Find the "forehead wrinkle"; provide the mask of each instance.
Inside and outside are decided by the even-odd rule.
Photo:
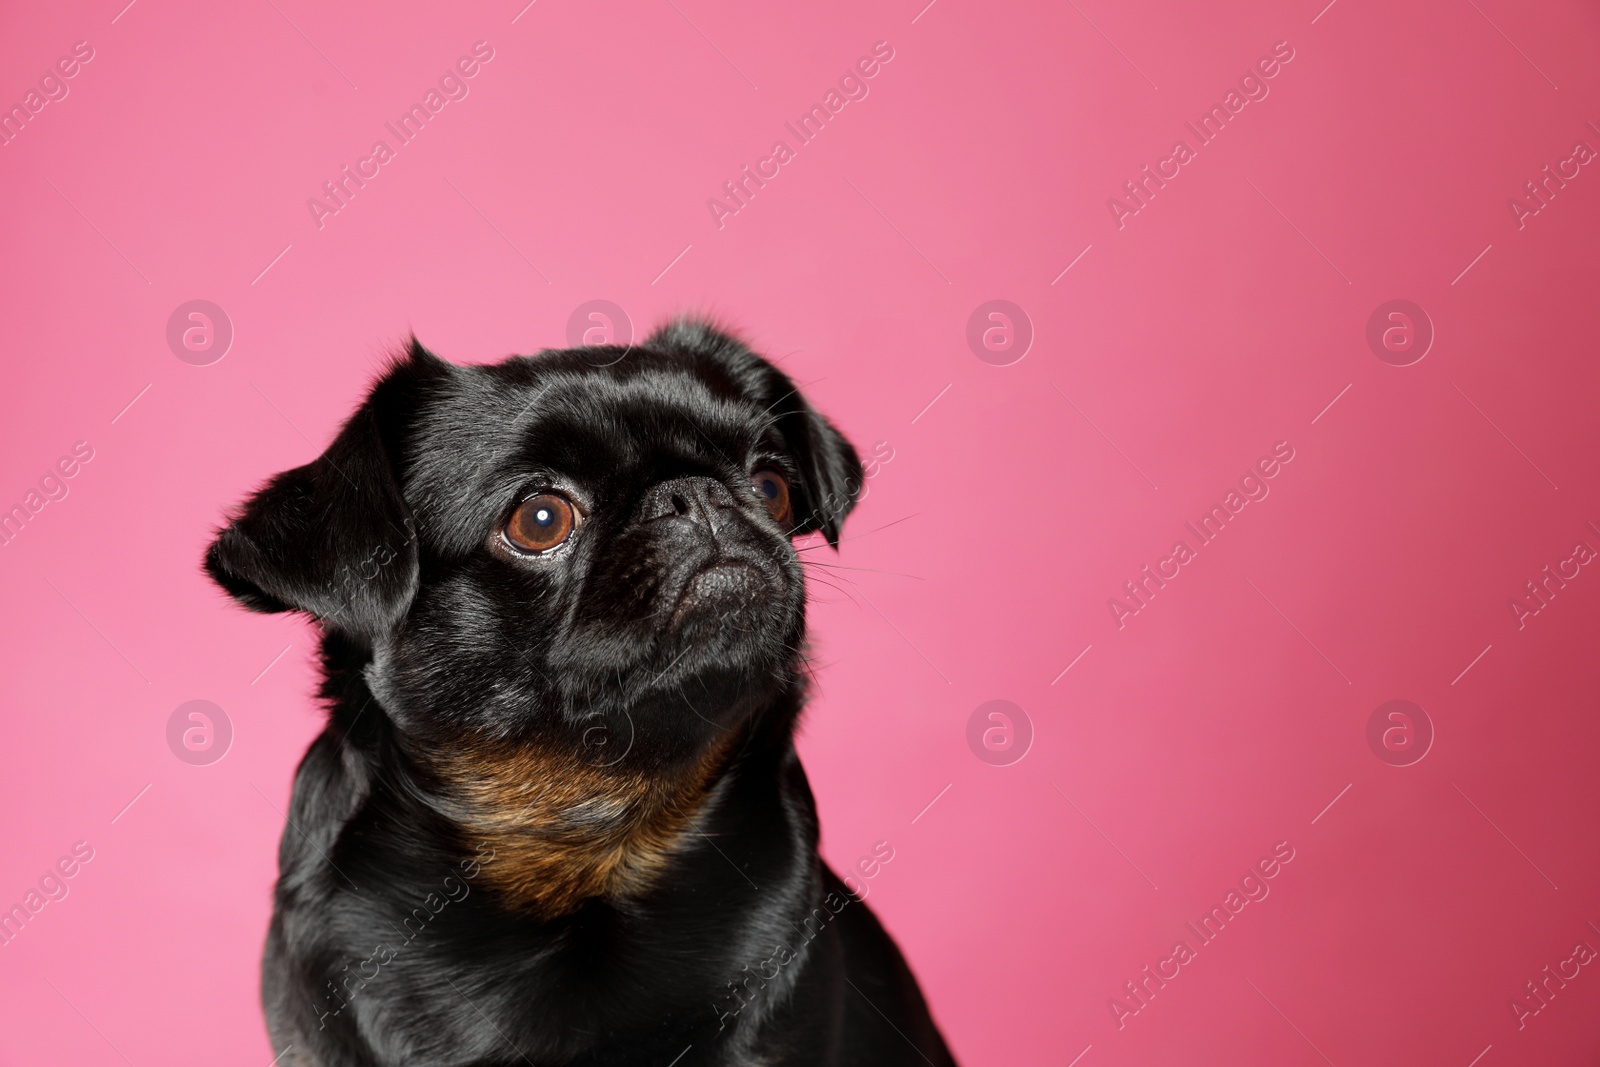
[[[402,489],[419,525],[441,548],[462,552],[474,548],[497,508],[496,495],[489,490],[515,453],[522,437],[519,428],[530,422],[546,385],[539,382],[511,382],[483,367],[462,367],[419,414],[409,445]]]
[[[714,388],[691,369],[673,361],[642,359],[629,368],[540,363],[538,357],[518,361],[514,379],[500,367],[464,367],[419,415],[404,473],[404,491],[420,527],[445,551],[470,552],[528,476],[543,470],[573,475],[638,468],[662,452],[676,459],[705,458],[740,467],[745,451],[765,437],[763,412],[750,400]],[[565,434],[576,448],[609,454],[576,460],[554,445]]]
[[[686,456],[701,453],[709,446],[720,458],[737,466],[756,436],[750,432],[755,409],[749,402],[717,394],[701,379],[675,366],[635,368],[626,375],[613,377],[600,389],[589,375],[571,376],[549,387],[522,433],[525,445],[539,446],[543,437],[550,453],[559,453],[562,436],[591,447],[598,445],[610,450],[611,469],[645,463],[653,452],[668,452]]]
[[[626,429],[633,409],[641,409],[659,429],[681,431],[685,425],[697,443],[711,445],[732,463],[739,460],[724,450],[724,446],[742,450],[753,442],[749,431],[752,415],[757,413],[754,404],[741,397],[733,397],[711,387],[710,383],[693,374],[675,369],[669,372],[646,371],[620,383],[624,386],[616,406],[620,429]],[[678,421],[676,426],[667,420],[675,416]]]

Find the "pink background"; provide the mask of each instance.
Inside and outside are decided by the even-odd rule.
[[[677,309],[709,309],[749,332],[863,448],[894,454],[876,473],[812,618],[821,685],[801,739],[833,863],[847,867],[883,839],[896,855],[870,884],[870,900],[904,947],[959,1058],[966,1064],[1571,1064],[1600,1053],[1600,968],[1587,966],[1520,1029],[1508,1001],[1583,940],[1600,948],[1595,704],[1600,575],[1587,566],[1521,630],[1507,602],[1581,540],[1600,549],[1596,420],[1600,174],[1587,165],[1520,228],[1507,200],[1582,140],[1600,148],[1600,17],[1592,5],[1478,0],[982,5],[965,0],[769,5],[692,1],[464,3],[354,12],[299,0],[97,2],[9,7],[0,20],[0,103],[13,104],[79,39],[96,55],[0,154],[1,321],[0,506],[15,504],[80,439],[95,455],[0,553],[6,720],[0,768],[0,903],[10,906],[80,839],[95,856],[0,954],[0,1063],[267,1064],[256,972],[292,768],[317,728],[307,624],[235,610],[200,575],[198,556],[220,514],[269,474],[314,457],[407,331],[461,363],[565,344],[567,317],[586,299],[617,301],[641,332]],[[880,39],[895,50],[869,87],[719,230],[705,202],[771,143]],[[1295,51],[1269,88],[1119,230],[1106,203],[1281,40]],[[1107,603],[1280,440],[1296,454],[1254,502],[1120,630]],[[480,39],[495,58],[321,230],[305,204]],[[1123,1026],[1108,1005],[1281,840],[1296,851],[1270,888]],[[1378,360],[1364,338],[1374,308],[1399,297],[1423,306],[1437,333],[1425,359],[1403,368]],[[180,363],[164,340],[172,310],[197,297],[223,306],[237,336],[219,363]],[[1437,737],[1420,763],[1391,767],[1367,746],[1367,718],[1390,698],[1424,707]],[[192,698],[225,708],[236,736],[219,763],[191,767],[167,749],[167,717]],[[1036,335],[1020,363],[989,366],[966,346],[968,315],[997,297],[1023,307]],[[1021,705],[1036,736],[1021,762],[993,767],[967,747],[968,716],[991,698]]]

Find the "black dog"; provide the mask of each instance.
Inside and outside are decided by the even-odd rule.
[[[413,341],[318,460],[272,478],[210,545],[204,564],[225,591],[255,611],[303,611],[320,621],[329,724],[304,757],[295,781],[263,967],[263,996],[273,1045],[286,1065],[876,1065],[953,1063],[906,962],[873,915],[818,858],[815,805],[791,738],[803,701],[804,579],[791,537],[819,530],[833,544],[863,482],[858,454],[777,369],[733,338],[701,323],[675,323],[633,348],[585,347],[467,368],[444,362]]]

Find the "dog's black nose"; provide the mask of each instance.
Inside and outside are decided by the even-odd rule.
[[[673,479],[655,484],[645,491],[636,511],[636,521],[642,524],[678,516],[705,527],[714,534],[722,524],[719,512],[738,507],[737,503],[727,486],[715,478],[697,476]]]

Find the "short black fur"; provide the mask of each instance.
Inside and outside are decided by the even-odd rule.
[[[206,551],[205,569],[229,595],[255,611],[303,611],[320,622],[328,723],[297,771],[262,972],[271,1043],[285,1065],[352,1067],[395,1064],[510,1065],[947,1065],[953,1062],[900,953],[869,910],[818,857],[814,801],[791,739],[804,700],[805,576],[790,538],[816,532],[833,544],[863,482],[858,454],[779,370],[727,333],[699,322],[673,322],[636,347],[557,350],[480,367],[456,367],[411,342],[318,460],[275,477],[245,504]],[[523,556],[500,535],[508,515],[528,494],[552,488],[575,501],[582,521],[568,543],[542,556]],[[792,493],[791,523],[782,528],[751,489],[752,470],[779,471]]]

